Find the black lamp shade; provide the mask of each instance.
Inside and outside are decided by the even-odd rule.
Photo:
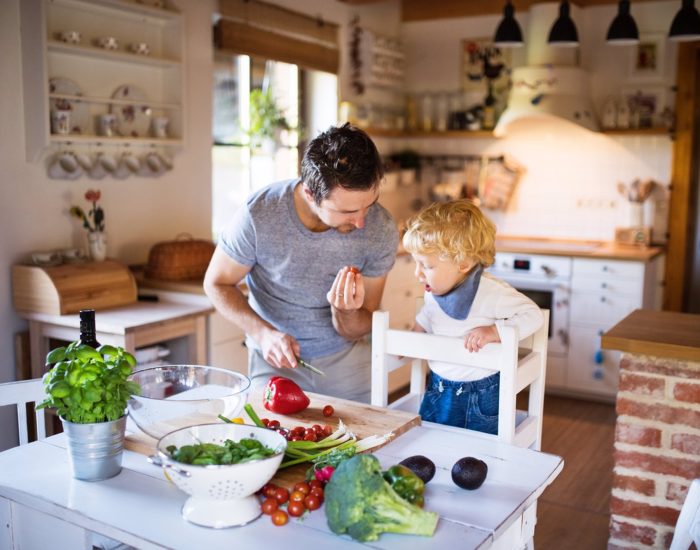
[[[681,8],[673,19],[668,36],[669,40],[676,41],[690,41],[700,39],[700,14],[694,5],[694,0],[683,0]]]
[[[570,8],[568,0],[562,0],[560,7],[560,15],[553,25],[549,33],[548,42],[551,46],[574,47],[579,45],[577,29],[573,21],[570,16]]]
[[[495,45],[501,47],[519,47],[523,45],[522,31],[517,21],[514,16],[514,8],[509,0],[504,7],[504,16],[498,26],[493,40]]]
[[[618,13],[612,22],[609,28],[606,39],[607,43],[613,45],[630,45],[639,43],[639,33],[636,23],[630,13],[630,4],[629,0],[620,0],[619,5]]]

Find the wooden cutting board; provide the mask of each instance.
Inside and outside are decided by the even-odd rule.
[[[309,392],[305,392],[310,399],[310,406],[302,412],[290,416],[280,415],[266,410],[262,404],[262,389],[250,393],[248,400],[260,418],[277,419],[284,428],[299,426],[309,427],[315,424],[330,424],[335,430],[340,420],[360,439],[372,435],[394,434],[387,442],[394,439],[412,428],[421,424],[420,418],[417,414],[396,410],[383,408]],[[157,440],[140,431],[125,436],[125,447],[129,450],[146,455],[154,454]],[[271,482],[290,488],[297,482],[303,480],[309,463],[296,465],[279,471]],[[330,417],[323,417],[322,410],[325,405],[332,405],[335,413]],[[202,423],[211,422],[219,419],[202,417]],[[245,412],[241,414],[247,424],[252,422]]]

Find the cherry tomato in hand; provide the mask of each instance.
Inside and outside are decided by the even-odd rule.
[[[360,272],[360,271],[357,267],[351,266],[350,265],[349,270],[350,272],[354,274],[359,274]]]
[[[334,413],[334,408],[330,405],[326,405],[325,407],[324,405],[322,412],[324,416],[325,417],[329,417],[333,415]]]
[[[286,512],[282,510],[277,510],[271,515],[271,520],[274,525],[279,526],[285,525],[288,521],[288,516]]]

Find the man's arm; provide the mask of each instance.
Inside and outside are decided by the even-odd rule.
[[[366,278],[356,274],[356,285],[364,288],[364,299],[360,308],[356,309],[346,309],[340,304],[336,304],[331,300],[331,306],[333,325],[336,331],[342,336],[350,340],[357,340],[370,332],[372,327],[372,314],[379,308],[387,276],[372,278]]]
[[[265,360],[272,365],[278,367],[291,367],[296,366],[296,357],[300,352],[298,343],[290,336],[277,330],[253,311],[238,285],[250,271],[251,267],[240,264],[228,256],[221,248],[217,247],[215,251],[204,278],[204,291],[214,306],[225,318],[238,326],[260,346]]]

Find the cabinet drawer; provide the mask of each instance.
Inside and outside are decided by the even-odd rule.
[[[594,324],[604,326],[606,329],[618,322],[634,310],[641,307],[641,300],[624,295],[618,295],[607,292],[601,293],[583,293],[572,293],[571,302],[570,318],[572,323]]]
[[[218,311],[209,316],[209,332],[210,342],[213,344],[224,342],[236,338],[241,338],[245,334],[240,328],[223,317]]]
[[[568,363],[567,386],[570,390],[587,392],[605,396],[615,396],[618,388],[620,352],[600,349],[600,338],[606,328],[602,326],[596,327],[586,327],[571,325],[571,331],[570,350]]]
[[[627,279],[610,276],[590,276],[578,275],[573,279],[572,286],[574,293],[583,292],[598,292],[615,295],[622,294],[629,296],[633,296],[641,302],[643,294],[643,279]]]
[[[573,263],[573,278],[575,282],[579,276],[589,277],[592,276],[604,276],[628,278],[633,278],[643,280],[644,276],[644,264],[639,262],[612,260],[598,260],[574,258]]]

